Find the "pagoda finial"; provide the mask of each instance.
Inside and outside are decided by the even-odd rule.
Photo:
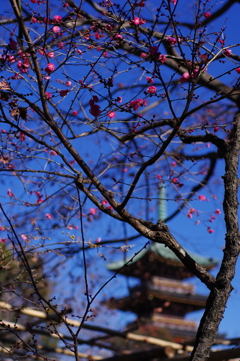
[[[158,219],[162,220],[163,222],[167,218],[166,195],[166,187],[159,185],[159,192],[158,209]]]

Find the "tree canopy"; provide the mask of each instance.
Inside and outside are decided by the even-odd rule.
[[[1,328],[17,337],[20,350],[47,360],[47,355],[38,348],[34,338],[38,328],[59,338],[59,344],[75,356],[76,361],[82,357],[80,335],[87,323],[102,312],[101,298],[116,278],[103,269],[106,263],[119,259],[125,260],[129,250],[137,254],[151,242],[165,245],[205,286],[209,294],[205,310],[198,329],[196,340],[189,360],[204,361],[209,355],[231,291],[239,250],[238,202],[239,172],[238,163],[240,140],[240,97],[239,86],[240,63],[238,39],[230,28],[236,17],[234,9],[239,9],[238,1],[230,0],[220,4],[214,1],[188,3],[184,0],[93,1],[17,0],[10,0],[3,5],[0,23],[2,28],[1,43],[0,119],[1,125],[0,160],[1,182],[1,267],[6,270],[15,269],[11,281],[1,282],[1,300],[8,304],[8,310],[23,309],[30,306],[39,311],[46,323],[35,320],[24,339],[2,320]],[[194,238],[199,231],[206,247],[210,244],[223,218],[225,223],[225,243],[223,233],[217,247],[223,247],[219,270],[215,277],[186,250],[191,247],[191,240],[183,240],[189,227]],[[168,204],[168,213],[157,220],[159,202]],[[177,231],[171,230],[171,221],[180,218]],[[16,262],[25,275],[21,278],[15,268]],[[22,282],[27,282],[27,293],[18,285]],[[90,340],[86,344],[100,347],[98,343]],[[215,259],[215,253],[206,255]]]

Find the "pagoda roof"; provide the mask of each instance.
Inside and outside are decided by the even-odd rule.
[[[133,289],[130,295],[122,298],[112,298],[104,303],[111,309],[118,309],[124,311],[130,311],[135,313],[139,315],[150,314],[154,313],[154,309],[159,310],[164,315],[168,314],[169,315],[181,316],[182,317],[187,313],[203,309],[206,305],[207,296],[196,294],[180,294],[176,292],[160,291],[162,292],[157,291],[153,286],[152,290],[149,286],[148,288],[139,286]]]
[[[147,273],[153,275],[159,275],[165,277],[180,279],[188,278],[193,276],[192,272],[188,271],[187,269],[174,253],[167,247],[163,244],[153,242],[150,246],[143,250],[138,254],[134,257],[132,256],[120,261],[114,262],[107,265],[107,268],[111,271],[116,272],[118,271],[122,274],[139,278],[144,278],[143,273]],[[192,252],[188,252],[191,257],[198,263],[203,266],[208,270],[214,268],[218,263],[218,259],[209,258],[196,254]],[[169,271],[169,275],[167,274]]]

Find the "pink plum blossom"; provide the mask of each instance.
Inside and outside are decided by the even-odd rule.
[[[163,65],[164,63],[165,62],[167,58],[166,59],[166,55],[162,54],[160,54],[158,59],[160,63],[161,62]]]
[[[167,37],[166,40],[168,42],[172,45],[175,45],[177,42],[176,38],[172,37]],[[180,40],[179,38],[178,40]]]
[[[193,214],[196,212],[196,209],[192,208],[191,207],[188,211],[188,213]]]
[[[52,98],[52,94],[49,92],[45,92],[45,95],[47,99],[48,99]]]
[[[186,72],[182,75],[183,76],[179,78],[181,79],[179,79],[181,83],[187,82],[190,78],[190,74],[187,72]]]
[[[62,16],[58,15],[55,15],[53,18],[54,22],[57,23],[61,22],[62,20]]]
[[[132,23],[134,23],[136,25],[141,25],[146,23],[146,20],[144,20],[138,17],[134,17],[134,20],[133,18]]]
[[[50,52],[46,55],[50,58],[54,58],[55,57],[55,53],[54,52]]]
[[[60,34],[61,32],[61,28],[58,26],[54,26],[52,29],[52,31],[56,34]]]
[[[150,77],[146,77],[147,82],[150,84],[152,84],[154,82],[152,78]]]
[[[45,217],[46,215],[46,219],[47,218],[51,220],[52,219],[52,215],[50,213],[46,213]]]
[[[45,55],[46,54],[46,50],[44,48],[40,48],[39,47],[38,52],[40,55]]]
[[[232,50],[228,49],[224,49],[226,50],[222,53],[226,56],[228,56],[232,55]]]
[[[192,73],[193,74],[191,74],[193,78],[196,78],[197,77],[199,73],[199,69],[197,68],[195,68]]]
[[[116,113],[112,111],[108,112],[108,117],[111,118],[115,118],[116,117]]]
[[[206,12],[202,15],[206,18],[209,18],[211,16],[210,12]]]
[[[11,63],[14,63],[15,61],[15,57],[12,55],[7,54],[5,60]]]
[[[10,188],[9,188],[7,193],[9,197],[14,197],[14,193],[12,192]]]
[[[157,92],[157,88],[154,86],[150,86],[147,88],[147,92],[150,94],[155,94]]]
[[[90,213],[91,215],[95,215],[96,213],[96,208],[90,208]]]
[[[49,74],[51,74],[55,69],[55,65],[52,63],[48,63],[45,69],[45,71]]]
[[[200,201],[206,201],[207,199],[205,195],[199,195],[198,198]]]
[[[119,39],[123,39],[123,36],[121,34],[117,34],[116,33],[115,38]]]

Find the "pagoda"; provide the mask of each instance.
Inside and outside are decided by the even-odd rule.
[[[140,333],[145,331],[150,336],[161,337],[176,342],[182,342],[194,340],[197,328],[197,322],[185,319],[186,315],[191,312],[203,309],[205,308],[207,297],[196,293],[195,286],[185,280],[195,275],[188,270],[172,251],[163,244],[155,243],[150,243],[152,244],[134,257],[133,261],[128,263],[131,258],[121,261],[108,264],[107,268],[113,272],[117,272],[127,277],[133,277],[139,279],[139,284],[131,289],[128,296],[121,298],[112,298],[105,303],[111,309],[118,309],[122,311],[131,311],[137,315],[136,323]],[[207,258],[190,252],[188,252],[193,259],[208,270],[210,270],[216,266],[218,262],[216,259]]]

